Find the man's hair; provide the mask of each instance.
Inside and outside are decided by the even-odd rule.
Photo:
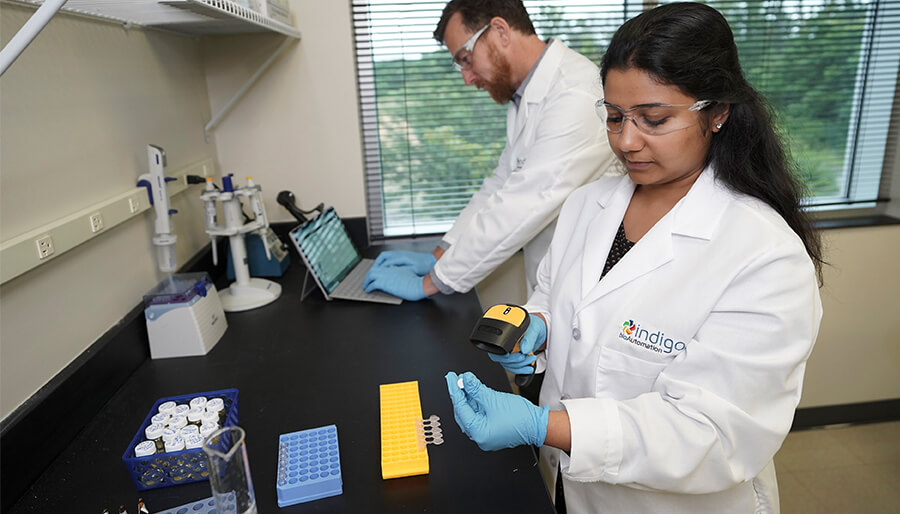
[[[535,30],[531,20],[521,0],[451,0],[445,7],[433,35],[436,40],[443,44],[447,24],[450,18],[457,12],[461,12],[463,25],[473,32],[478,30],[489,23],[492,18],[501,17],[514,29],[527,35],[536,34]]]

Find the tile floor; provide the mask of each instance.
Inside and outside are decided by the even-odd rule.
[[[782,514],[900,513],[900,421],[861,425],[805,430],[790,433],[775,459],[779,487]]]

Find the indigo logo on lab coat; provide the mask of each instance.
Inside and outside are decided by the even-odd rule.
[[[632,320],[629,320],[623,323],[623,327],[618,337],[632,344],[660,353],[671,354],[673,350],[677,352],[685,349],[685,343],[666,336],[665,332],[661,331],[653,331],[643,328]]]

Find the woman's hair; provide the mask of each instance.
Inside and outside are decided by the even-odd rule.
[[[605,85],[607,74],[611,69],[638,69],[648,73],[661,84],[670,85],[699,100],[710,100],[730,106],[730,114],[720,131],[713,135],[706,162],[715,166],[717,177],[734,190],[760,199],[777,211],[804,243],[821,283],[823,259],[820,238],[800,204],[805,188],[793,173],[794,165],[774,128],[774,113],[765,98],[749,84],[742,72],[732,32],[725,18],[713,8],[697,3],[672,3],[652,9],[626,22],[616,31],[601,62],[601,79]],[[716,108],[714,103],[706,111]]]

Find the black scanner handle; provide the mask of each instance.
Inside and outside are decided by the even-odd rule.
[[[533,380],[536,373],[536,362],[529,365],[533,368],[532,373],[528,374],[516,374],[514,380],[517,386],[522,387],[526,387],[530,385]],[[543,349],[539,349],[534,352],[533,351],[534,355],[538,355],[544,351]],[[519,351],[519,344],[517,341],[514,351]]]
[[[524,375],[515,375],[515,381],[516,385],[520,387],[527,387],[532,382],[534,377],[534,373],[530,374]]]
[[[533,380],[536,373],[536,362],[529,365],[535,370],[530,374],[516,374],[514,380],[517,386],[522,387],[526,387],[530,385]],[[536,355],[543,352],[542,351],[535,352]]]
[[[285,190],[278,193],[276,201],[292,214],[300,223],[304,223],[309,220],[305,216],[317,212],[322,213],[325,204],[321,203],[312,209],[307,211],[301,210],[296,204],[296,199],[294,194],[290,191]]]

